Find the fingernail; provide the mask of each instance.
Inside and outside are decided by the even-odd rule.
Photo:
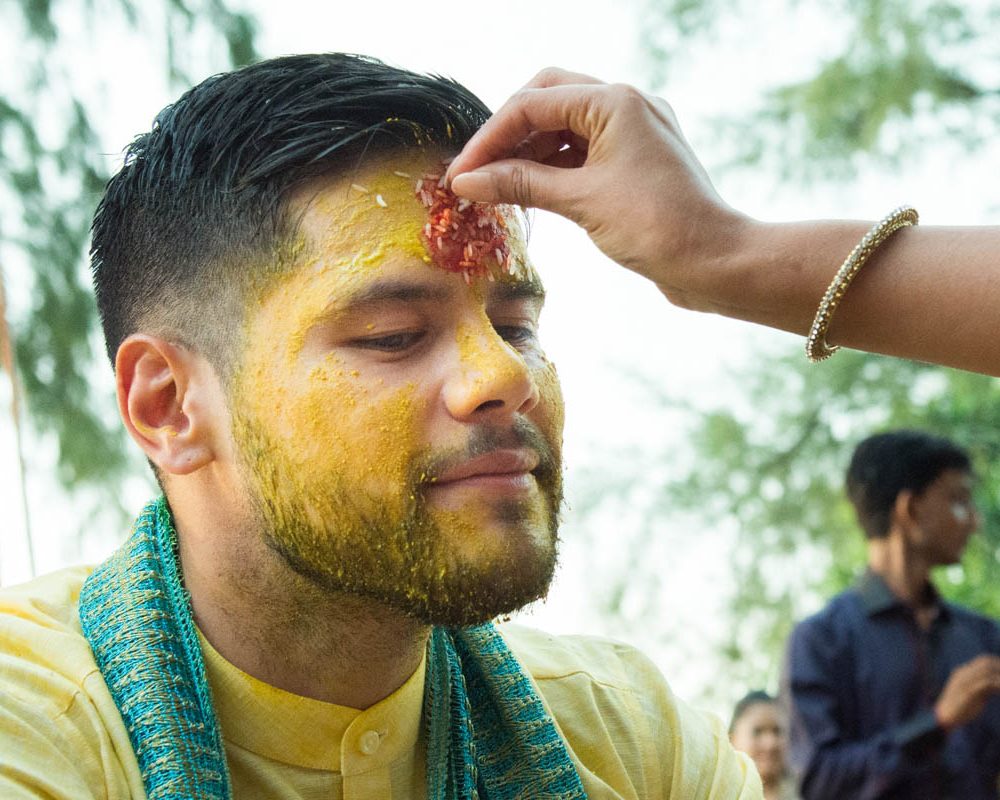
[[[488,171],[472,171],[457,176],[453,179],[451,187],[454,193],[467,199],[480,202],[495,202],[497,195],[495,177]]]

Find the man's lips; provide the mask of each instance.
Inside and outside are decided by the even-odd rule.
[[[530,474],[539,464],[539,456],[534,450],[517,448],[497,450],[462,462],[447,469],[428,483],[431,488],[470,483],[515,481],[521,478],[529,478]]]

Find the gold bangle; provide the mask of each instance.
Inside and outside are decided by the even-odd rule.
[[[900,206],[874,225],[851,252],[838,270],[820,302],[805,345],[806,355],[810,362],[819,362],[832,356],[840,347],[827,345],[826,336],[835,311],[846,293],[851,282],[874,252],[894,233],[901,228],[917,224],[919,219],[917,211],[908,206]]]

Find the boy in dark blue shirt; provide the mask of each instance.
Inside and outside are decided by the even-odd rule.
[[[783,689],[790,708],[791,760],[800,775],[804,800],[893,798],[975,800],[998,797],[1000,753],[1000,630],[995,621],[941,600],[928,576],[932,567],[957,563],[979,520],[971,492],[973,478],[968,454],[951,442],[915,431],[897,431],[869,437],[857,447],[847,474],[847,490],[868,539],[868,569],[854,586],[831,600],[822,611],[800,623],[790,637]]]

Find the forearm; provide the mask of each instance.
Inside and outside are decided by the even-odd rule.
[[[870,258],[849,288],[832,321],[826,341],[835,344],[1000,375],[1000,350],[991,343],[1000,309],[1000,227],[957,228],[928,226],[902,229],[891,236]],[[748,222],[727,253],[707,256],[702,279],[683,292],[661,285],[666,295],[679,304],[802,334],[808,331],[823,293],[842,261],[870,227],[872,222],[828,221],[820,222],[770,224]]]

